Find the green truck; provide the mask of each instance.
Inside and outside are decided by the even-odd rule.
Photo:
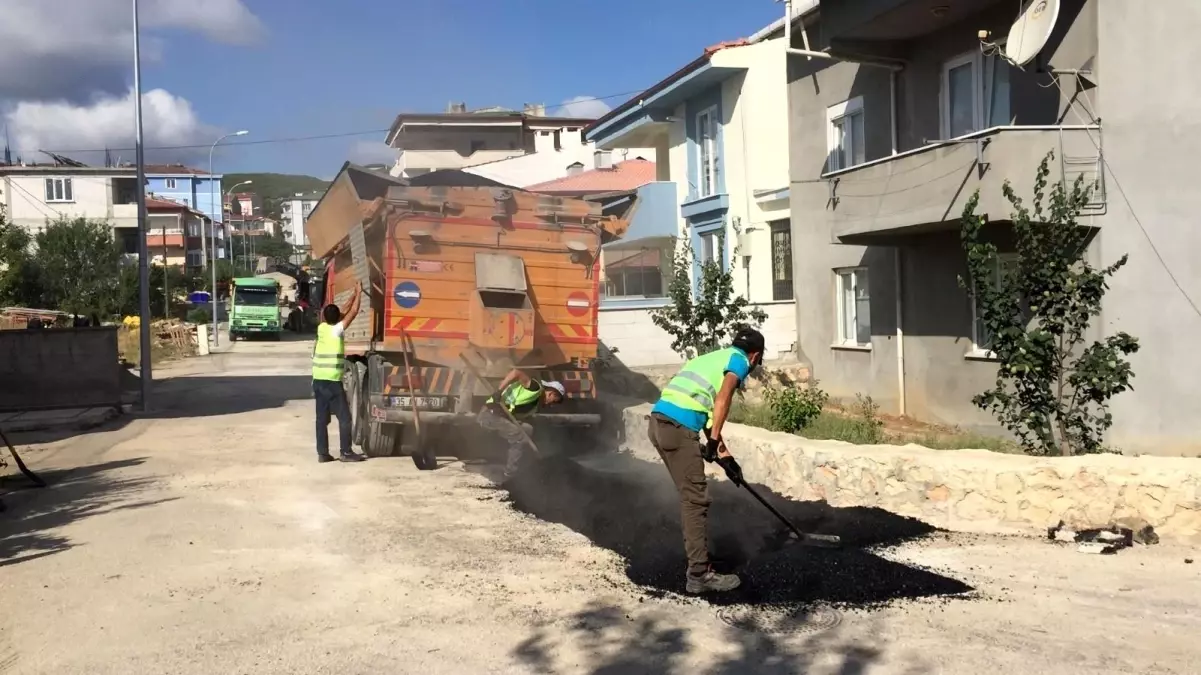
[[[274,340],[280,339],[281,323],[279,300],[280,288],[278,282],[273,278],[245,277],[232,279],[233,287],[229,329],[231,341],[255,335],[265,335]]]

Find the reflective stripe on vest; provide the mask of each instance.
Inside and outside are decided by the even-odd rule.
[[[502,393],[502,404],[509,413],[516,418],[524,417],[536,411],[541,401],[542,389],[541,383],[535,379],[530,382],[538,387],[534,390],[530,390],[519,382],[511,383]],[[486,403],[494,403],[493,397],[489,397]]]
[[[706,428],[711,425],[717,393],[720,389],[730,359],[735,356],[746,357],[740,350],[730,347],[697,357],[687,362],[681,370],[664,388],[661,395],[662,400],[684,409],[703,413],[707,418]]]
[[[331,381],[341,381],[344,364],[344,339],[333,334],[333,326],[323,322],[317,327],[317,338],[314,348],[312,360],[312,375],[314,380]]]

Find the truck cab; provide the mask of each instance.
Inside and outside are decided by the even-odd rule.
[[[271,278],[248,277],[233,279],[232,285],[229,335],[231,341],[255,335],[264,335],[275,340],[279,339],[281,328],[281,320],[279,302],[280,287],[277,281]]]

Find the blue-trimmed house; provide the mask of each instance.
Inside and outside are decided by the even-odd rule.
[[[706,48],[701,56],[613,110],[585,129],[585,138],[601,149],[655,148],[658,181],[674,186],[674,203],[657,217],[652,227],[639,227],[637,240],[627,236],[620,246],[628,251],[643,240],[650,246],[679,247],[689,243],[696,258],[716,261],[734,270],[735,290],[767,312],[769,318],[763,328],[770,358],[794,356],[796,333],[789,195],[787,65],[781,21],[749,38]],[[678,363],[680,359],[670,351],[668,336],[650,321],[649,310],[667,303],[665,281],[658,296],[622,297],[609,293],[601,304],[600,339],[608,346],[618,348],[618,357],[631,366]],[[665,275],[671,271],[669,263],[662,267]],[[670,250],[659,258],[670,261]]]

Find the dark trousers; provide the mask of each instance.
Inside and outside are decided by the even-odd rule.
[[[502,412],[496,412],[486,406],[477,413],[477,423],[482,427],[498,434],[509,444],[506,466],[507,471],[516,471],[522,457],[526,443],[524,431],[517,422],[512,420]]]
[[[688,561],[688,574],[699,575],[707,571],[709,563],[707,528],[707,517],[710,501],[699,442],[699,434],[653,414],[649,419],[648,437],[665,464],[680,496],[681,516],[685,551]]]
[[[313,380],[313,389],[316,406],[316,436],[317,452],[319,456],[329,455],[328,426],[332,415],[338,419],[340,452],[344,455],[351,454],[352,420],[341,381]]]

